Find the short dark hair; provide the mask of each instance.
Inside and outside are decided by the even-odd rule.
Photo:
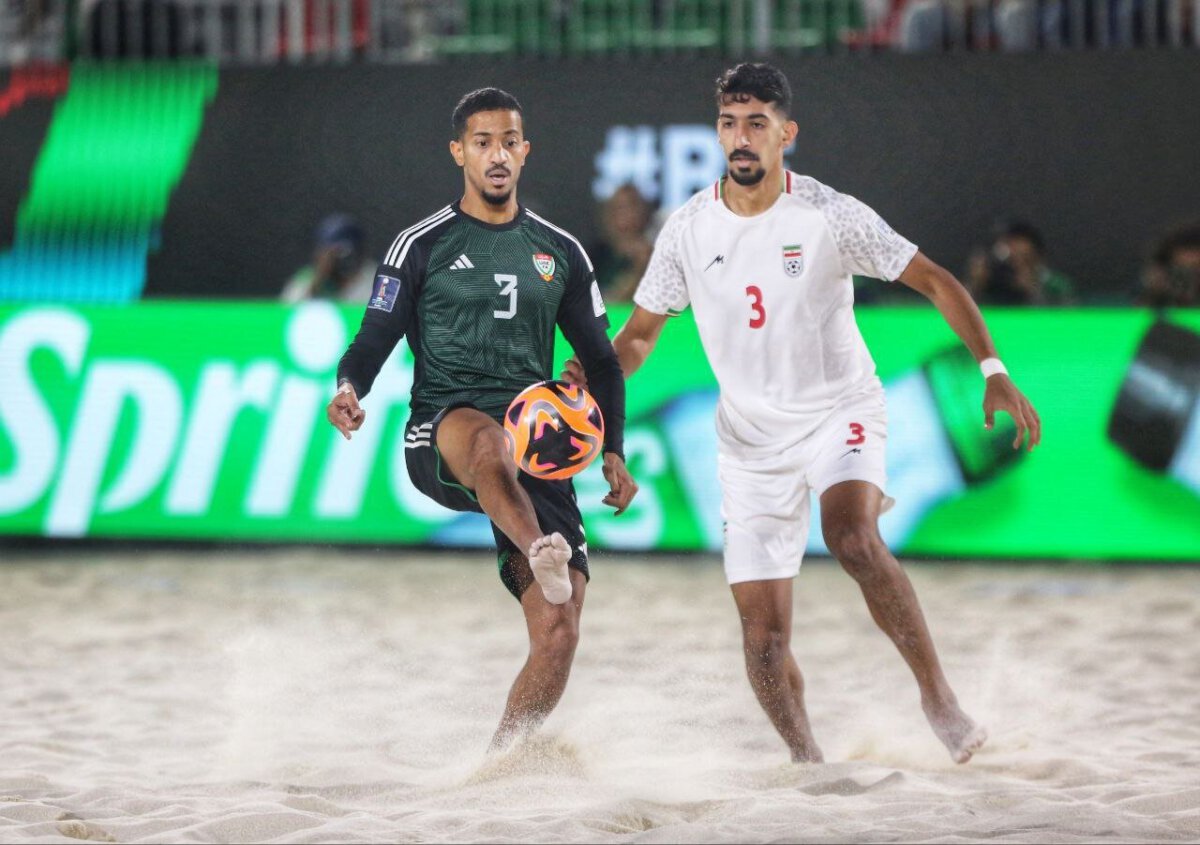
[[[462,139],[469,117],[480,112],[498,110],[510,110],[522,115],[522,108],[519,102],[513,95],[494,87],[486,87],[469,92],[460,99],[452,114],[453,139]]]
[[[743,62],[725,71],[716,81],[716,98],[718,106],[725,105],[731,102],[745,102],[751,97],[772,105],[785,116],[790,113],[792,94],[787,78],[778,68],[766,63]]]

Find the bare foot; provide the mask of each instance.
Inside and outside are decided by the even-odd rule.
[[[547,601],[555,605],[563,604],[571,598],[573,590],[568,571],[568,563],[572,553],[569,545],[559,532],[534,540],[529,550],[528,559],[533,574],[540,586]]]
[[[985,743],[988,737],[986,729],[976,723],[955,704],[943,706],[923,705],[926,716],[934,732],[947,748],[954,762],[961,764],[968,762],[976,751]]]

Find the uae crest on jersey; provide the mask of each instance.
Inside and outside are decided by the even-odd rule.
[[[543,280],[547,282],[552,281],[555,270],[555,260],[551,255],[538,253],[532,256],[533,264]]]
[[[783,267],[786,274],[790,277],[796,277],[800,276],[804,269],[803,250],[802,245],[797,244],[782,247],[783,257]]]

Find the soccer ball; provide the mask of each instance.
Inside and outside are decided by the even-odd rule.
[[[583,470],[601,453],[604,439],[604,423],[602,413],[592,396],[581,387],[557,380],[547,380],[531,385],[515,397],[506,411],[503,424],[514,461],[521,470],[539,479],[554,480],[566,479]]]

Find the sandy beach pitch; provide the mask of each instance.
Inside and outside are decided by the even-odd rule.
[[[807,562],[797,582],[795,640],[816,735],[830,763],[792,766],[744,680],[737,619],[716,558],[650,559],[596,554],[577,661],[566,695],[539,738],[496,760],[483,754],[526,646],[520,609],[501,587],[489,555],[360,554],[327,549],[239,552],[6,553],[0,567],[0,842],[238,842],[861,842],[1200,842],[1200,569],[909,565],[949,676],[967,710],[988,726],[992,738],[971,764],[956,767],[922,720],[915,685],[893,647],[873,625],[854,583],[830,562]]]

